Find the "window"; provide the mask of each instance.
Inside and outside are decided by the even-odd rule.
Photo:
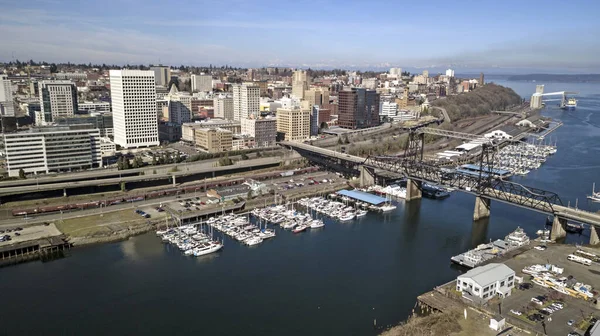
[[[513,282],[509,282],[508,284],[508,288],[509,287],[513,286]]]
[[[513,280],[514,276],[511,276],[508,278],[508,282],[509,281]]]
[[[503,281],[500,283],[500,287],[503,287],[505,285],[505,281]]]
[[[483,298],[487,298],[489,295],[490,294],[485,294],[484,293]]]

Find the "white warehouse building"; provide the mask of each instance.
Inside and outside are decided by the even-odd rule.
[[[91,123],[79,125],[44,127],[31,128],[27,131],[3,134],[7,167],[9,176],[18,176],[21,169],[26,173],[44,173],[84,169],[102,166],[100,138],[100,130],[92,127]]]
[[[504,298],[510,295],[515,282],[515,272],[510,268],[504,264],[495,263],[491,263],[484,266],[477,267],[457,277],[457,284],[456,290],[462,292],[462,297],[479,303],[486,302],[496,295]]]

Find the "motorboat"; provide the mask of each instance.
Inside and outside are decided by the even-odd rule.
[[[322,220],[313,220],[310,225],[310,228],[321,228],[325,226],[325,225]]]
[[[383,212],[388,212],[396,209],[397,207],[395,205],[391,204],[385,204],[382,206],[378,208]]]
[[[223,246],[223,244],[214,242],[212,242],[203,245],[199,247],[194,248],[194,250],[193,255],[197,257],[200,256],[216,252],[220,250]]]
[[[297,226],[292,232],[295,233],[299,233],[306,230],[308,227],[307,225],[301,224]]]

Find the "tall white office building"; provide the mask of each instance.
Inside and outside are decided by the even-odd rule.
[[[158,130],[155,80],[154,75],[154,71],[132,70],[110,70],[110,80],[114,130],[114,142],[119,145],[125,148],[133,148],[159,145]]]
[[[246,118],[252,115],[259,117],[260,99],[260,90],[258,86],[246,84],[239,85],[233,85],[233,108],[234,112],[233,119],[240,122],[242,118]]]
[[[191,74],[191,87],[193,92],[207,92],[212,91],[213,85],[213,80],[211,75],[207,75],[203,74],[197,75],[193,74],[192,76]]]
[[[58,80],[51,80],[47,81],[42,81],[38,83],[41,112],[43,116],[43,123],[46,124],[51,123],[55,118],[73,116],[78,109],[77,94],[77,90],[75,85],[72,81]]]
[[[5,116],[13,116],[15,115],[13,98],[11,88],[11,83],[6,75],[0,75],[0,115]]]
[[[450,69],[447,69],[446,72],[446,76],[450,78],[454,77],[454,70]]]

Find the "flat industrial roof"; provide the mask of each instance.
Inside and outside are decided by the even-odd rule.
[[[499,169],[492,168],[492,169],[484,167],[483,171],[493,173],[497,175],[506,175],[510,174],[510,171]],[[469,169],[478,171],[482,169],[480,167],[479,165],[471,164],[465,164],[460,167],[462,168]]]
[[[480,173],[478,172],[466,170],[458,168],[457,170],[456,168],[456,172],[467,175],[476,176],[478,177]],[[484,172],[481,173],[483,177],[488,177],[488,174]]]
[[[456,147],[454,148],[458,149],[462,149],[468,151],[469,151],[477,147],[481,146],[481,143],[466,143]]]
[[[369,203],[373,205],[377,205],[385,202],[386,200],[385,198],[381,197],[368,193],[360,191],[354,190],[342,190],[337,192],[337,194],[345,196],[361,201]]]

